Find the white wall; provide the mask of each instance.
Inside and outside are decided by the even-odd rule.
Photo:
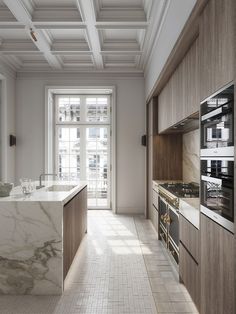
[[[165,18],[158,36],[156,37],[152,52],[145,68],[145,94],[147,99],[153,88],[176,42],[197,0],[167,0],[168,2],[167,12]]]
[[[0,126],[0,180],[7,182],[15,182],[15,147],[9,147],[9,134],[15,134],[15,73],[10,70],[6,65],[0,63]]]
[[[72,85],[80,88],[84,86],[116,86],[117,134],[117,208],[119,213],[144,213],[145,203],[145,148],[141,146],[141,135],[145,133],[145,120],[144,79],[141,77],[121,77],[117,78],[96,76],[82,73],[80,77],[78,74],[32,74],[23,73],[18,75],[17,82],[16,130],[18,140],[16,154],[16,174],[17,180],[22,177],[38,178],[39,174],[44,172],[44,124],[45,86],[68,86]]]

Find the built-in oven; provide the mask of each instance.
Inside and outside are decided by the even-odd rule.
[[[234,232],[234,157],[201,157],[201,212],[203,213],[230,231]]]
[[[173,204],[176,204],[176,197],[171,196],[168,192],[164,191],[163,189],[159,188],[158,204],[159,210],[159,230],[160,238],[163,242],[178,265],[179,259],[179,216],[178,211]]]
[[[201,103],[201,156],[234,156],[234,85],[231,85],[218,92]]]

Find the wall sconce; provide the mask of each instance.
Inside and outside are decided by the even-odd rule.
[[[10,137],[10,142],[9,140],[10,144],[10,147],[15,146],[16,146],[16,136],[12,135],[10,135],[9,139]]]
[[[142,147],[143,146],[147,146],[147,136],[146,135],[142,135],[141,140]]]

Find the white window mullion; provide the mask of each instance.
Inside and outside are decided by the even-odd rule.
[[[110,167],[111,157],[111,153],[110,149],[111,145],[110,131],[111,127],[110,106],[110,96],[106,95],[56,95],[56,123],[55,128],[56,132],[56,156],[55,160],[57,172],[59,168],[58,158],[59,154],[58,135],[60,127],[69,130],[68,140],[70,148],[68,153],[66,149],[66,143],[62,143],[62,154],[68,154],[69,165],[68,170],[70,179],[71,173],[75,174],[77,161],[76,154],[77,154],[76,137],[74,129],[79,128],[80,132],[80,148],[79,152],[80,160],[80,180],[84,180],[88,181],[88,189],[92,194],[96,192],[95,196],[88,200],[92,205],[89,207],[102,208],[110,208],[111,178]],[[91,137],[90,145],[87,139],[87,134]],[[60,115],[58,108],[60,102],[61,106]],[[107,132],[107,138],[104,137],[105,132]],[[91,175],[87,178],[87,171]],[[93,127],[95,135],[93,135]],[[71,164],[71,159],[73,164]]]
[[[80,152],[80,172],[81,174],[80,179],[85,181],[87,180],[86,171],[86,127],[84,126],[80,126],[80,132],[81,136],[80,143],[81,141]]]

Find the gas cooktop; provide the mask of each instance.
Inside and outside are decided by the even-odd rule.
[[[199,197],[199,185],[196,183],[165,183],[159,185],[174,195],[179,198],[195,198]]]

